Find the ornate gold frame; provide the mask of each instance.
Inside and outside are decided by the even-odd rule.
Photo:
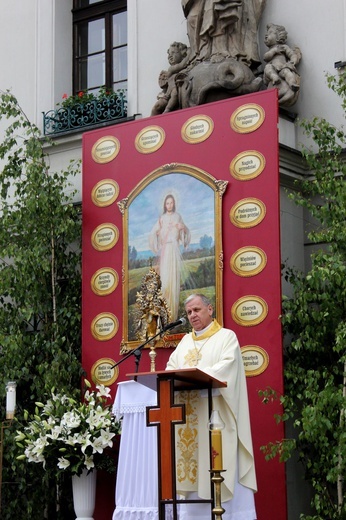
[[[222,198],[228,185],[228,181],[220,180],[216,179],[208,173],[194,166],[178,163],[170,163],[162,166],[153,171],[143,178],[128,195],[128,196],[117,203],[123,218],[123,235],[124,239],[123,246],[122,287],[123,293],[123,335],[121,346],[120,354],[124,354],[130,350],[139,347],[140,341],[133,341],[128,339],[128,314],[126,310],[128,309],[128,241],[129,237],[128,228],[128,208],[137,195],[154,180],[162,176],[174,173],[184,173],[192,176],[204,183],[214,190],[215,216],[214,214],[215,247],[215,316],[219,323],[223,323],[222,286],[223,260],[222,237]],[[158,341],[156,346],[175,346],[181,339],[182,334],[171,334],[162,341]]]

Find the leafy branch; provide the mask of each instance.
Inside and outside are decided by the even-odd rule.
[[[43,401],[54,385],[79,400],[82,369],[80,361],[81,347],[80,329],[81,311],[81,277],[80,260],[81,222],[80,207],[73,202],[77,196],[72,180],[81,172],[79,162],[72,162],[61,172],[51,171],[47,149],[52,143],[42,136],[37,126],[31,123],[12,93],[0,91],[0,118],[1,126],[0,149],[0,210],[1,214],[0,241],[0,398],[0,412],[4,416],[4,397],[5,381],[17,380],[17,408],[16,421],[23,422],[24,408],[33,413],[35,401]],[[29,518],[68,518],[69,499],[61,508],[60,513],[56,512],[56,494],[52,493],[57,483],[54,475],[35,468],[24,466],[22,462],[16,460],[17,449],[14,439],[15,433],[12,428],[7,431],[3,481],[13,483],[3,487],[2,500],[2,516],[4,520],[25,515]],[[70,482],[64,484],[62,479],[59,484],[68,498]],[[13,494],[14,485],[21,492]]]
[[[305,477],[313,489],[312,507],[316,516],[301,515],[300,519],[328,520],[343,520],[346,515],[344,480],[346,472],[346,439],[345,428],[346,388],[346,231],[345,223],[346,205],[346,173],[345,150],[346,136],[343,129],[338,129],[323,119],[315,117],[310,121],[304,121],[300,123],[313,144],[302,151],[311,174],[296,185],[296,191],[289,195],[295,203],[304,208],[308,217],[307,236],[313,249],[310,259],[311,266],[307,274],[286,266],[283,275],[292,288],[293,296],[283,298],[283,325],[286,336],[284,377],[285,381],[285,395],[280,397],[284,410],[283,415],[278,420],[291,421],[296,432],[296,438],[273,442],[262,448],[267,459],[278,456],[281,461],[286,461],[293,453],[297,453],[305,471]],[[328,84],[341,98],[342,107],[346,108],[346,74],[334,78],[328,77]]]

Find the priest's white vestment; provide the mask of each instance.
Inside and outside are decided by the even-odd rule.
[[[224,518],[251,520],[256,519],[253,494],[257,489],[252,443],[245,372],[238,339],[233,331],[221,327],[214,319],[212,325],[198,336],[194,331],[185,335],[169,359],[165,370],[176,370],[195,366],[221,381],[227,382],[227,388],[220,388],[213,397],[213,409],[218,409],[226,427],[222,433],[224,478],[222,486],[222,502],[229,501],[234,502],[233,507],[240,504],[240,513],[235,512]],[[177,492],[183,496],[195,491],[201,499],[210,499],[209,447],[208,416],[208,402],[198,391],[178,393],[177,402],[186,402],[187,417],[186,425],[176,426],[176,438]],[[238,493],[244,496],[239,502]]]

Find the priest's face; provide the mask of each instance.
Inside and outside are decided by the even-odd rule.
[[[196,296],[187,303],[185,308],[189,322],[195,331],[203,330],[205,328],[212,322],[213,309],[211,305],[206,305],[200,297]]]

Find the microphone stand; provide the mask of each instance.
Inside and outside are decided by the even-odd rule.
[[[121,359],[110,368],[112,369],[116,367],[133,355],[135,356],[136,360],[135,359],[136,367],[135,373],[138,373],[140,358],[141,360],[141,352],[144,347],[154,339],[162,334],[166,332],[166,330],[162,329],[159,332],[147,339],[144,343],[140,345],[135,349],[131,350],[126,356]]]

